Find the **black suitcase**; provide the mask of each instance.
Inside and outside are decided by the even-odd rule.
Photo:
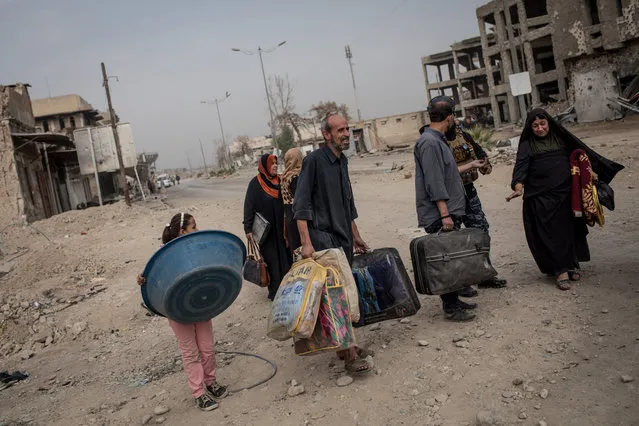
[[[399,254],[395,248],[382,248],[355,257],[353,263],[353,273],[357,282],[363,270],[367,270],[374,282],[375,290],[375,302],[378,308],[373,312],[365,313],[367,306],[358,287],[360,310],[360,321],[352,325],[359,327],[383,321],[411,316],[415,314],[421,307],[417,294]]]
[[[440,295],[458,291],[468,286],[478,284],[495,277],[497,273],[490,263],[490,235],[481,229],[465,228],[460,230],[427,235],[413,240],[410,244],[410,249],[417,292],[421,294],[434,295]]]

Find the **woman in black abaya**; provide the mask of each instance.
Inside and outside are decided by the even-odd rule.
[[[574,217],[571,206],[571,186],[570,153],[577,149],[583,149],[589,157],[593,170],[601,181],[609,183],[623,166],[606,159],[593,151],[565,128],[559,124],[543,109],[536,109],[529,114],[521,136],[511,185],[514,192],[506,199],[509,201],[523,195],[523,216],[525,233],[529,248],[541,272],[557,278],[557,287],[562,290],[570,290],[570,281],[578,281],[581,277],[579,270],[579,262],[590,261],[590,255],[587,239],[588,229],[583,217]]]
[[[248,240],[253,239],[252,230],[256,213],[260,213],[271,225],[265,240],[260,246],[260,251],[266,263],[270,278],[270,283],[268,287],[268,298],[273,301],[281,281],[291,267],[291,255],[286,246],[284,238],[284,206],[280,194],[280,185],[277,173],[277,156],[266,154],[260,158],[258,169],[259,173],[249,184],[246,195],[244,207],[244,227]]]

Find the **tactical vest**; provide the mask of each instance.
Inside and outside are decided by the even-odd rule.
[[[453,141],[448,141],[449,145],[453,151],[453,154],[457,164],[462,165],[478,158],[472,145],[466,141],[462,133],[463,131],[457,128],[457,138]],[[479,176],[478,169],[473,169],[460,174],[464,185],[470,184],[477,180]]]

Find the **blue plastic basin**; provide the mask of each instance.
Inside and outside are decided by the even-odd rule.
[[[187,234],[170,242],[158,250],[148,262],[143,272],[146,282],[141,288],[142,297],[147,307],[158,315],[165,316],[179,323],[188,324],[206,321],[220,314],[230,306],[240,293],[242,282],[242,268],[246,258],[246,249],[244,243],[236,236],[225,231],[206,230]]]

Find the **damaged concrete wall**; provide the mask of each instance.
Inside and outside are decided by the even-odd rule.
[[[589,122],[615,119],[620,118],[619,110],[606,98],[620,95],[619,80],[639,74],[639,40],[615,52],[579,58],[568,63],[568,70],[571,82],[571,96],[576,108],[578,122]]]
[[[46,189],[42,183],[45,175],[39,148],[36,144],[26,143],[19,143],[17,147],[11,133],[29,133],[34,132],[35,121],[33,115],[27,85],[18,84],[13,86],[0,86],[0,229],[14,223],[39,220],[46,217],[46,206],[42,195]]]
[[[0,228],[3,228],[12,223],[20,219],[24,210],[24,205],[14,155],[14,147],[11,135],[11,121],[12,115],[10,99],[14,88],[6,86],[0,86]],[[16,86],[16,90],[27,90],[24,87]]]
[[[618,23],[620,38],[623,41],[631,40],[639,37],[639,0],[626,0],[629,4],[622,8],[622,16],[619,18]]]

